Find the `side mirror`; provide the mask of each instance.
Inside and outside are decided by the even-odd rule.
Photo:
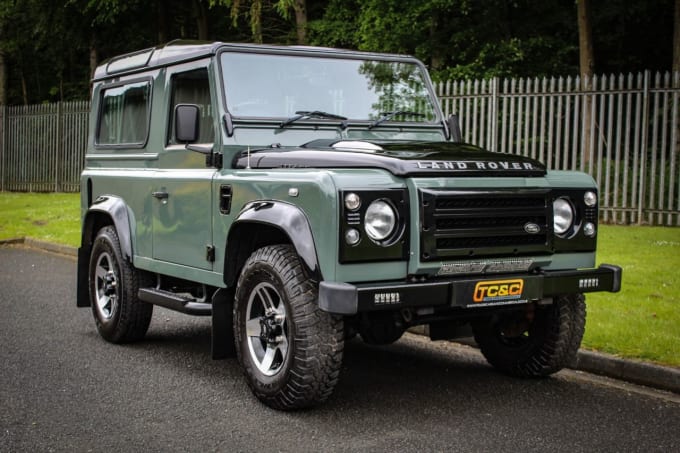
[[[452,142],[457,143],[462,143],[462,137],[459,120],[458,115],[452,113],[447,119],[447,125],[450,132]]]
[[[193,143],[197,141],[199,137],[200,111],[198,105],[188,104],[178,104],[175,108],[175,130],[176,140],[181,143]]]

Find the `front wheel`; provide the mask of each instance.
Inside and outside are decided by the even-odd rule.
[[[474,337],[487,361],[497,369],[507,374],[520,377],[540,377],[552,374],[571,364],[575,358],[584,333],[586,312],[584,295],[580,294],[573,294],[555,298],[551,305],[528,305],[525,311],[500,315],[491,319],[474,323],[473,327]]]
[[[305,274],[300,260],[292,247],[285,245],[263,247],[253,253],[246,262],[239,278],[234,305],[234,331],[238,358],[243,368],[250,387],[257,398],[274,409],[289,410],[311,406],[324,401],[330,396],[339,378],[344,342],[344,331],[342,318],[321,311],[318,307],[316,285]]]

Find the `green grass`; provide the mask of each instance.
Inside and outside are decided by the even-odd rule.
[[[621,226],[601,225],[599,235],[598,262],[617,264],[623,267],[623,285],[621,293],[595,293],[587,295],[588,313],[584,347],[614,354],[624,357],[642,359],[680,367],[680,260],[680,228]],[[41,194],[0,192],[0,240],[25,236],[52,242],[74,246],[79,246],[79,194]]]
[[[616,294],[606,293],[595,293],[587,295],[587,307],[588,311],[586,331],[583,343],[584,347],[615,354],[623,357],[638,358],[676,366],[680,365],[680,228],[616,226],[600,226],[598,244],[598,262],[617,264],[623,268],[622,292]]]
[[[0,240],[23,237],[27,237],[72,246],[80,246],[80,194],[12,193],[8,192],[0,192]]]

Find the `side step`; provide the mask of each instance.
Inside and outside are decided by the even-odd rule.
[[[210,316],[212,313],[212,305],[208,303],[198,302],[193,298],[160,289],[152,288],[139,288],[138,293],[139,299],[145,302],[160,306],[187,314],[201,316]]]

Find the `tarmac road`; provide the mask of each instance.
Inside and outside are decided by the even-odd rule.
[[[146,341],[132,345],[110,345],[97,336],[90,310],[75,307],[75,261],[69,258],[26,249],[0,247],[0,452],[27,451],[389,451],[680,451],[680,400],[679,396],[570,371],[559,372],[554,378],[532,381],[512,379],[495,373],[474,349],[444,342],[432,343],[411,335],[390,347],[370,347],[355,340],[347,344],[342,378],[333,397],[323,407],[295,413],[281,413],[266,408],[250,394],[235,358],[216,362],[210,359],[210,326],[208,318],[194,318],[157,308]]]

